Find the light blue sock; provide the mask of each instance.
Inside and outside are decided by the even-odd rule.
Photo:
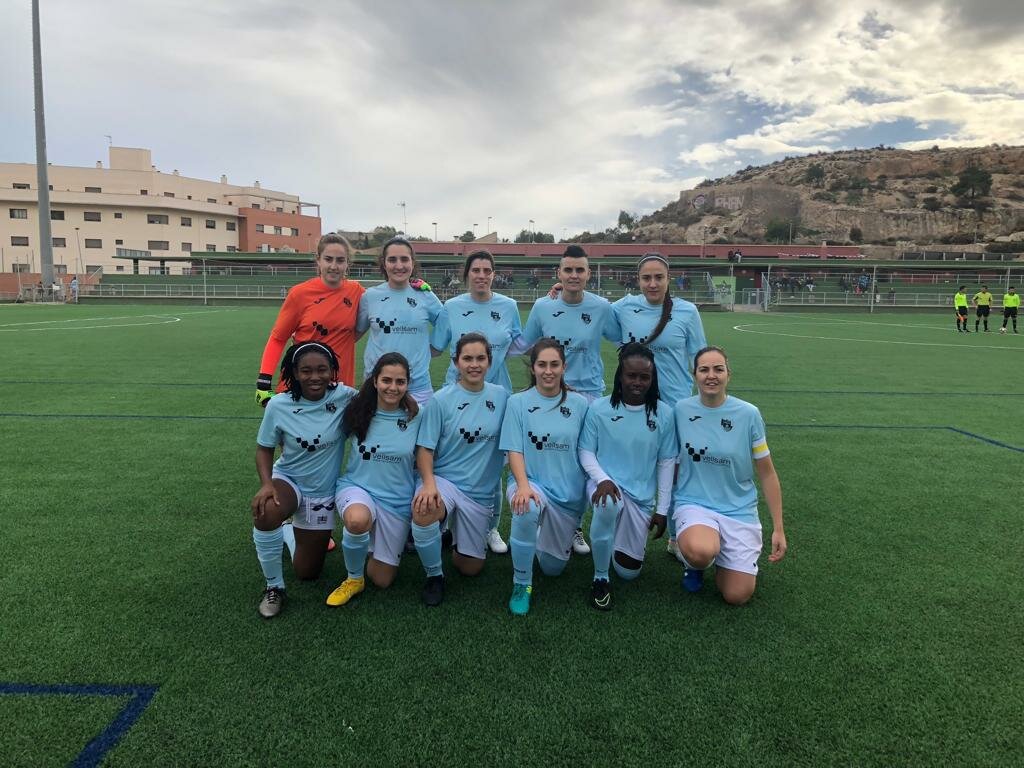
[[[539,508],[532,499],[528,504],[528,511],[521,515],[513,515],[511,523],[510,543],[514,572],[514,584],[532,585],[533,561],[536,550],[536,543],[539,530]]]
[[[262,531],[253,527],[253,538],[258,559],[265,578],[267,587],[275,587],[284,589],[285,585],[283,577],[283,556],[284,536],[280,527],[272,531]]]
[[[619,577],[626,581],[631,581],[636,579],[642,570],[640,568],[634,569],[627,568],[621,565],[616,561],[612,560],[612,564]]]
[[[621,509],[621,502],[616,502],[606,497],[604,503],[594,504],[590,529],[591,547],[594,566],[594,579],[609,580],[609,569],[613,551],[615,527],[618,516]]]
[[[428,577],[439,576],[443,574],[442,563],[440,526],[437,521],[426,526],[422,526],[413,522],[411,527],[414,543],[420,560]]]
[[[538,552],[536,556],[539,564],[543,573],[548,576],[559,576],[564,570],[569,560],[561,560],[546,552]]]
[[[286,522],[281,528],[283,534],[285,546],[287,546],[292,559],[294,559],[296,544],[294,529],[292,523]]]
[[[354,579],[360,579],[364,577],[364,571],[367,558],[370,539],[369,531],[354,535],[344,528],[342,542],[342,549],[348,577]]]
[[[490,528],[496,530],[499,526],[504,498],[500,481],[496,490],[494,502],[494,510],[490,519]]]

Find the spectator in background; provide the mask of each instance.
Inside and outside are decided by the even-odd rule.
[[[70,283],[70,303],[78,303],[79,284],[77,276],[74,276]]]

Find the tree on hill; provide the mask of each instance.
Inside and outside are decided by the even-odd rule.
[[[768,222],[765,232],[765,238],[767,241],[780,243],[787,242],[791,234],[796,232],[798,228],[799,222],[786,219],[773,218]]]
[[[476,239],[474,234],[471,230],[466,230],[458,239],[462,242],[466,242],[464,243],[472,242]]]
[[[959,197],[966,197],[970,199],[987,196],[991,190],[992,182],[992,175],[983,169],[973,166],[968,168],[959,175],[958,182],[950,188],[951,192]]]
[[[514,243],[555,243],[554,234],[539,232],[533,232],[523,229],[515,236]]]
[[[825,178],[825,172],[823,166],[817,162],[809,166],[805,172],[804,179],[807,182],[819,187],[822,186]]]
[[[634,229],[637,224],[638,218],[637,214],[630,213],[624,210],[620,210],[617,222],[618,228],[623,231],[628,231]]]

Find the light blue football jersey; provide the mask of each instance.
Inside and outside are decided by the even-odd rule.
[[[467,293],[452,298],[447,301],[435,324],[430,345],[439,350],[448,350],[449,360],[454,353],[455,344],[460,337],[471,332],[481,333],[486,337],[492,348],[492,361],[485,380],[503,387],[511,394],[512,386],[506,363],[506,357],[512,342],[523,335],[518,308],[515,301],[501,294],[494,293],[488,302],[477,302]],[[453,384],[459,375],[454,364],[450,364],[446,376],[446,384]]]
[[[754,460],[768,456],[764,422],[758,409],[752,404],[731,396],[718,409],[703,406],[698,395],[678,402],[674,410],[677,438],[680,447],[679,468],[673,500],[675,507],[685,504],[696,504],[721,514],[749,523],[758,523]]]
[[[390,512],[406,519],[411,519],[411,507],[416,481],[414,453],[418,429],[421,421],[420,415],[410,421],[406,410],[400,409],[396,411],[377,411],[372,420],[365,440],[359,441],[352,435],[346,470],[337,483],[339,488],[349,485],[359,486]]]
[[[257,443],[267,449],[282,445],[281,455],[274,464],[275,469],[293,481],[303,494],[314,498],[333,495],[341,464],[344,447],[344,437],[341,424],[342,413],[357,391],[340,383],[317,401],[293,400],[290,393],[284,392],[275,395],[268,401],[258,433]]]
[[[509,397],[499,444],[501,450],[521,453],[524,457],[528,479],[543,490],[549,501],[563,513],[580,520],[585,508],[585,474],[578,461],[578,442],[587,409],[587,399],[575,392],[569,392],[564,403],[558,404],[562,394],[549,398],[542,396],[534,387]]]
[[[502,423],[509,395],[504,388],[496,384],[486,383],[480,392],[471,392],[456,383],[442,388],[425,407],[416,444],[431,449],[434,453],[434,473],[445,478],[472,499],[487,507],[493,506],[496,491],[501,478],[504,457],[499,445]]]
[[[657,491],[657,463],[662,460],[675,459],[678,454],[672,407],[659,401],[656,413],[648,418],[645,406],[628,406],[621,402],[617,408],[611,405],[610,397],[603,397],[590,404],[580,439],[580,448],[596,455],[599,465],[618,487],[632,498],[644,511],[653,511]]]
[[[695,354],[707,344],[701,319],[696,306],[690,302],[676,297],[672,298],[672,309],[669,322],[655,340],[649,345],[647,339],[660,320],[662,309],[661,305],[651,305],[643,295],[630,295],[618,300],[612,305],[621,329],[621,343],[636,342],[647,344],[654,354],[658,374],[660,399],[672,406],[680,400],[690,397],[693,391],[693,361]]]
[[[604,392],[604,367],[601,355],[601,336],[616,344],[620,342],[621,331],[611,305],[606,299],[585,291],[583,299],[579,304],[567,304],[560,296],[554,300],[544,296],[537,300],[530,312],[524,332],[527,342],[531,344],[542,338],[554,338],[565,348],[566,360],[565,382],[574,390],[598,397]]]
[[[431,387],[429,371],[431,325],[436,323],[443,306],[433,292],[416,290],[408,286],[402,290],[392,290],[386,282],[368,289],[360,299],[356,327],[358,332],[370,330],[364,352],[364,379],[383,353],[396,351],[406,357],[411,367],[409,387],[410,391],[421,391]]]

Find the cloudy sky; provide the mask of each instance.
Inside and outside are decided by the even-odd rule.
[[[972,0],[703,2],[562,0],[428,2],[424,0],[288,3],[277,0],[168,0],[153,4],[129,0],[41,0],[49,160],[54,164],[89,165],[106,157],[107,133],[116,145],[151,147],[157,168],[203,178],[262,184],[322,204],[324,230],[403,226],[401,201],[406,201],[409,233],[448,238],[474,226],[510,238],[534,219],[536,229],[560,235],[613,225],[621,208],[645,213],[660,207],[700,180],[798,153],[883,144],[904,147],[1024,142],[1024,17],[1018,0]],[[0,39],[0,161],[34,161],[30,0],[6,0]]]

